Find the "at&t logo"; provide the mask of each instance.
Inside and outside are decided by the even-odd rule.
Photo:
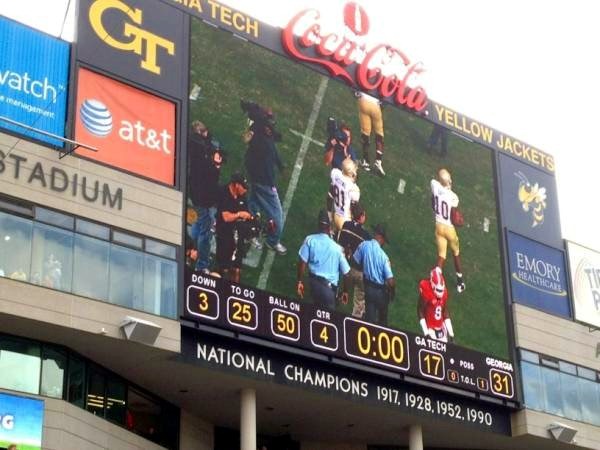
[[[118,125],[118,137],[124,141],[152,150],[160,151],[167,155],[171,154],[171,145],[173,138],[166,129],[159,131],[144,125],[140,119],[134,122],[125,119],[121,119]],[[102,138],[108,137],[111,133],[113,129],[113,115],[106,105],[97,99],[84,99],[79,110],[81,123],[89,133],[97,137]]]
[[[161,73],[161,68],[157,63],[158,49],[162,48],[170,55],[174,55],[175,51],[175,46],[174,42],[143,29],[139,27],[143,22],[143,13],[141,9],[131,7],[119,0],[96,0],[91,6],[89,12],[89,18],[91,26],[94,31],[100,39],[110,46],[120,50],[132,52],[142,57],[140,64],[142,68],[158,75]],[[103,14],[110,9],[115,9],[122,12],[126,16],[123,25],[123,37],[130,39],[124,41],[120,40],[109,33],[103,23]],[[133,24],[127,21],[128,18]]]

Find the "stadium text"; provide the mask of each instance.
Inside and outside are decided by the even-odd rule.
[[[320,14],[317,10],[309,9],[296,14],[282,32],[282,44],[285,51],[295,59],[320,65],[327,69],[332,76],[341,78],[352,86],[356,86],[368,92],[375,91],[379,97],[389,98],[395,103],[417,111],[423,111],[429,102],[424,87],[414,85],[414,80],[423,70],[420,63],[411,63],[408,57],[401,51],[389,45],[379,44],[368,50],[365,45],[333,33],[327,34],[323,32],[319,22]],[[357,64],[355,75],[351,75],[346,67],[353,63]],[[315,56],[308,54],[312,51]]]
[[[137,8],[132,8],[125,3],[119,0],[98,0],[91,5],[89,12],[89,19],[92,28],[99,38],[108,45],[119,50],[128,51],[132,52],[142,57],[140,64],[142,68],[158,75],[161,73],[161,68],[157,63],[159,47],[163,49],[172,57],[175,53],[175,43],[165,38],[152,33],[137,26],[143,24],[143,11]],[[113,9],[120,11],[135,24],[130,23],[125,20],[123,24],[123,37],[128,37],[133,39],[122,41],[110,34],[102,22],[103,16],[107,11]]]
[[[122,188],[118,188],[113,192],[108,184],[104,183],[100,187],[100,181],[96,180],[92,182],[85,176],[81,176],[77,173],[69,174],[61,168],[52,166],[49,169],[44,167],[41,162],[37,162],[31,167],[26,167],[29,158],[17,155],[13,152],[7,155],[0,150],[0,175],[5,173],[7,166],[13,165],[12,174],[14,179],[17,180],[27,177],[27,184],[36,184],[44,188],[57,192],[69,192],[73,197],[80,196],[86,201],[92,203],[101,202],[102,205],[121,210],[123,201],[123,192]]]
[[[434,109],[437,121],[446,125],[453,130],[464,136],[494,147],[505,153],[518,157],[536,166],[546,169],[547,171],[554,172],[555,166],[553,157],[518,140],[500,133],[496,135],[493,129],[478,122],[441,105],[436,104]]]
[[[259,38],[260,33],[259,22],[255,19],[240,12],[212,0],[172,0],[172,2],[187,8],[193,12],[199,14],[207,12],[212,19],[216,20],[225,25],[233,28],[239,32],[254,36],[254,38]]]

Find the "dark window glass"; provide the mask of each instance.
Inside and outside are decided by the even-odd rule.
[[[80,219],[76,219],[76,231],[79,233],[85,234],[99,238],[105,240],[110,240],[110,228],[106,226],[101,225],[91,222]]]
[[[560,374],[558,371],[544,367],[540,367],[542,379],[542,384],[544,385],[545,397],[545,411],[552,414],[564,416],[562,395],[560,387]]]
[[[40,207],[35,207],[35,219],[46,223],[71,230],[73,229],[74,225],[74,217]]]
[[[124,307],[138,309],[143,309],[143,253],[112,244],[111,246],[110,261],[110,277],[109,298],[110,302]]]
[[[521,358],[524,362],[525,361],[531,362],[537,364],[539,364],[539,355],[536,353],[522,349],[520,350]]]
[[[40,354],[40,345],[15,338],[2,337],[0,340],[0,387],[2,388],[34,394],[39,394],[41,361]]]
[[[126,233],[118,231],[113,231],[113,242],[120,243],[135,248],[142,249],[143,241],[141,237],[136,236]]]
[[[144,284],[143,307],[139,309],[155,314],[175,318],[177,313],[177,294],[176,290],[177,282],[177,267],[175,261],[168,260],[150,255],[145,255],[144,270]]]
[[[106,390],[106,418],[121,425],[125,425],[126,413],[126,384],[122,381],[114,377],[110,377],[107,379]]]
[[[96,415],[103,417],[106,403],[105,398],[106,382],[105,375],[91,366],[88,370],[87,396],[86,409]]]
[[[0,212],[0,276],[4,276],[21,281],[29,281],[30,277],[31,253],[32,232],[33,226],[32,221]]]
[[[68,376],[68,385],[67,400],[71,403],[82,408],[84,407],[85,397],[85,363],[80,359],[71,355],[69,359]]]
[[[13,212],[30,217],[33,217],[33,207],[19,204],[11,201],[7,201],[0,198],[0,208],[9,211]]]
[[[76,235],[74,247],[74,264],[73,287],[73,293],[92,298],[104,300],[108,300],[109,276],[109,263],[110,243],[108,242],[85,236],[80,235]]]
[[[156,443],[159,437],[160,429],[161,409],[160,405],[149,397],[135,390],[130,388],[128,392],[128,428],[132,431]]]
[[[74,236],[73,232],[63,230],[58,228],[36,223],[34,225],[32,255],[31,282],[36,284],[55,289],[71,292],[73,247]]]
[[[65,375],[66,363],[67,359],[65,353],[50,347],[44,346],[42,360],[42,376],[40,390],[40,395],[43,395],[56,398],[63,398],[63,390]]]
[[[176,250],[174,246],[166,244],[147,238],[145,240],[145,250],[150,253],[156,254],[156,255],[171,259],[175,259],[176,255]]]

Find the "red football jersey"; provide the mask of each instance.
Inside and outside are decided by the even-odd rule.
[[[444,322],[444,313],[448,296],[448,292],[445,287],[442,299],[438,299],[435,295],[428,279],[420,280],[419,287],[421,301],[424,307],[424,313],[427,326],[433,329],[442,329]]]

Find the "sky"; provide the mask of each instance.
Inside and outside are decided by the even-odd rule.
[[[595,2],[587,0],[504,0],[500,1],[454,0],[364,0],[359,2],[366,10],[371,22],[370,39],[391,44],[401,49],[413,60],[420,60],[426,68],[422,83],[431,99],[553,155],[557,164],[556,172],[563,238],[600,251],[600,234],[597,223],[600,219],[600,200],[596,203],[600,157],[596,111],[600,105],[600,64],[596,62],[600,44],[600,37]],[[11,17],[52,34],[73,40],[74,0],[1,0],[0,14]],[[226,0],[222,1],[273,25],[285,25],[292,15],[304,7],[314,7],[339,16],[345,0]],[[65,14],[68,5],[71,13]]]

